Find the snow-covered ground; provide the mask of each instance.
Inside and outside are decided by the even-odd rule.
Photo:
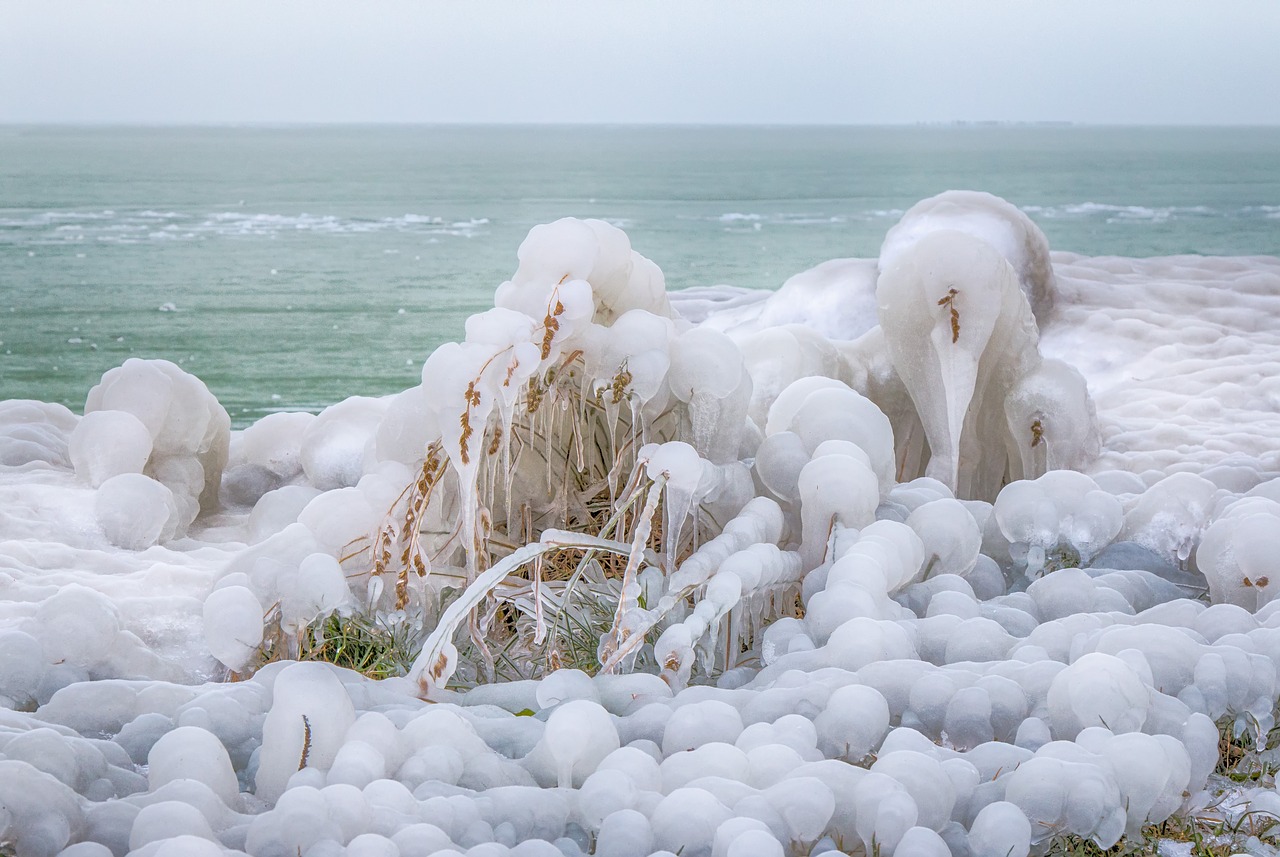
[[[1280,380],[1280,258],[1123,258],[1050,253],[1039,230],[1011,205],[983,194],[949,193],[917,205],[888,235],[879,260],[833,260],[794,277],[775,293],[716,287],[667,294],[660,272],[611,225],[571,219],[536,228],[521,247],[519,269],[457,342],[427,360],[422,385],[385,399],[352,398],[319,414],[275,414],[238,433],[200,380],[163,361],[128,361],[89,392],[83,418],[55,404],[0,401],[0,852],[21,855],[612,855],[1027,855],[1070,833],[1107,847],[1177,813],[1280,813],[1274,789],[1250,785],[1221,796],[1218,726],[1258,739],[1273,728],[1280,652]],[[401,676],[378,681],[320,662],[294,662],[327,614],[379,621],[412,641]],[[576,660],[558,622],[597,623]]]

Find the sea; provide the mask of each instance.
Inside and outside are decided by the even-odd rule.
[[[1092,255],[1280,255],[1280,128],[1083,127],[1064,125],[950,125],[909,127],[0,127],[0,398],[56,401],[78,411],[101,374],[130,357],[167,358],[202,378],[241,428],[271,411],[320,409],[349,395],[386,395],[417,383],[424,359],[441,342],[461,338],[466,316],[491,306],[494,289],[515,271],[519,244],[532,226],[566,216],[600,218],[626,230],[634,248],[661,266],[669,289],[724,284],[771,290],[798,272],[835,257],[875,257],[887,229],[916,201],[953,187],[990,191],[1018,205],[1042,227],[1053,249]]]

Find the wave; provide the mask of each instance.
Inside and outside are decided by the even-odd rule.
[[[797,227],[836,226],[854,222],[899,218],[904,212],[900,209],[862,211],[851,214],[846,213],[832,214],[817,212],[781,212],[769,213],[747,212],[728,212],[717,215],[689,217],[683,216],[677,219],[721,224],[725,231],[758,231],[767,226]]]
[[[220,211],[198,214],[148,209],[137,211],[108,211],[50,211],[18,215],[0,216],[0,242],[47,244],[90,242],[115,243],[140,243],[146,241],[196,240],[220,237],[275,237],[295,233],[335,234],[399,233],[470,238],[483,233],[491,222],[487,216],[458,219],[415,213],[383,218],[357,218],[323,214],[285,214]]]
[[[1153,224],[1179,220],[1235,219],[1239,220],[1280,219],[1280,205],[1253,205],[1221,208],[1207,205],[1173,206],[1154,206],[1084,201],[1041,206],[1029,205],[1020,207],[1035,219],[1088,221],[1093,220],[1109,224]],[[773,213],[733,211],[714,215],[680,218],[690,220],[718,223],[727,231],[757,231],[767,227],[823,226],[899,219],[905,210],[894,208],[871,208],[839,214],[780,212]]]
[[[1100,219],[1109,224],[1118,224],[1138,222],[1161,222],[1183,219],[1280,219],[1280,205],[1256,205],[1222,208],[1204,205],[1186,206],[1158,206],[1124,205],[1088,201],[1048,206],[1022,206],[1023,210],[1034,218],[1057,219]]]
[[[1186,219],[1280,219],[1280,205],[1256,205],[1222,208],[1205,205],[1177,206],[1153,206],[1084,201],[1040,206],[1033,205],[1021,206],[1023,210],[1036,219],[1057,220],[1097,220],[1110,224],[1158,223]],[[779,212],[772,213],[735,211],[701,217],[681,218],[722,224],[727,230],[756,230],[768,226],[817,226],[899,219],[905,211],[895,208],[872,208],[847,213]]]
[[[271,238],[300,233],[315,235],[403,234],[451,238],[471,238],[486,234],[492,223],[489,217],[449,218],[420,212],[379,218],[307,213],[287,214],[230,210],[191,213],[147,208],[140,210],[59,210],[0,214],[0,243],[40,245],[95,242],[122,244],[170,241],[195,241],[213,238]],[[1228,207],[1201,205],[1152,206],[1091,201],[1022,206],[1033,219],[1139,225],[1184,220],[1280,220],[1280,205],[1262,204]],[[717,226],[727,232],[751,232],[769,228],[838,227],[851,224],[898,220],[904,213],[903,208],[874,208],[845,211],[814,211],[788,212],[730,211],[700,215],[675,215],[676,220]],[[632,219],[613,217],[606,221],[621,228],[636,225]]]

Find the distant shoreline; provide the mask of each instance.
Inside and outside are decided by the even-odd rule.
[[[1101,123],[1054,120],[1019,121],[983,120],[926,121],[906,123],[726,123],[704,122],[473,122],[255,121],[219,120],[172,122],[126,121],[35,121],[0,119],[0,130],[43,129],[242,129],[250,130],[331,129],[474,129],[494,128],[575,129],[579,128],[602,129],[612,128],[670,130],[697,129],[803,130],[910,129],[1021,129],[1192,130],[1280,130],[1280,124]]]

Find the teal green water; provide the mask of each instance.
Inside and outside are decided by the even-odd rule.
[[[100,374],[130,356],[165,357],[202,377],[241,426],[274,409],[319,407],[353,394],[379,395],[415,384],[422,361],[439,342],[460,337],[465,316],[490,305],[493,289],[514,271],[516,247],[531,226],[563,216],[602,217],[626,229],[635,248],[662,266],[670,289],[719,283],[772,288],[794,273],[832,257],[876,255],[884,233],[910,204],[947,188],[987,189],[1021,206],[1042,226],[1053,248],[1114,255],[1280,255],[1280,129],[1116,129],[1061,127],[831,128],[494,127],[140,128],[10,128],[0,128],[0,398],[37,398],[79,408]]]

